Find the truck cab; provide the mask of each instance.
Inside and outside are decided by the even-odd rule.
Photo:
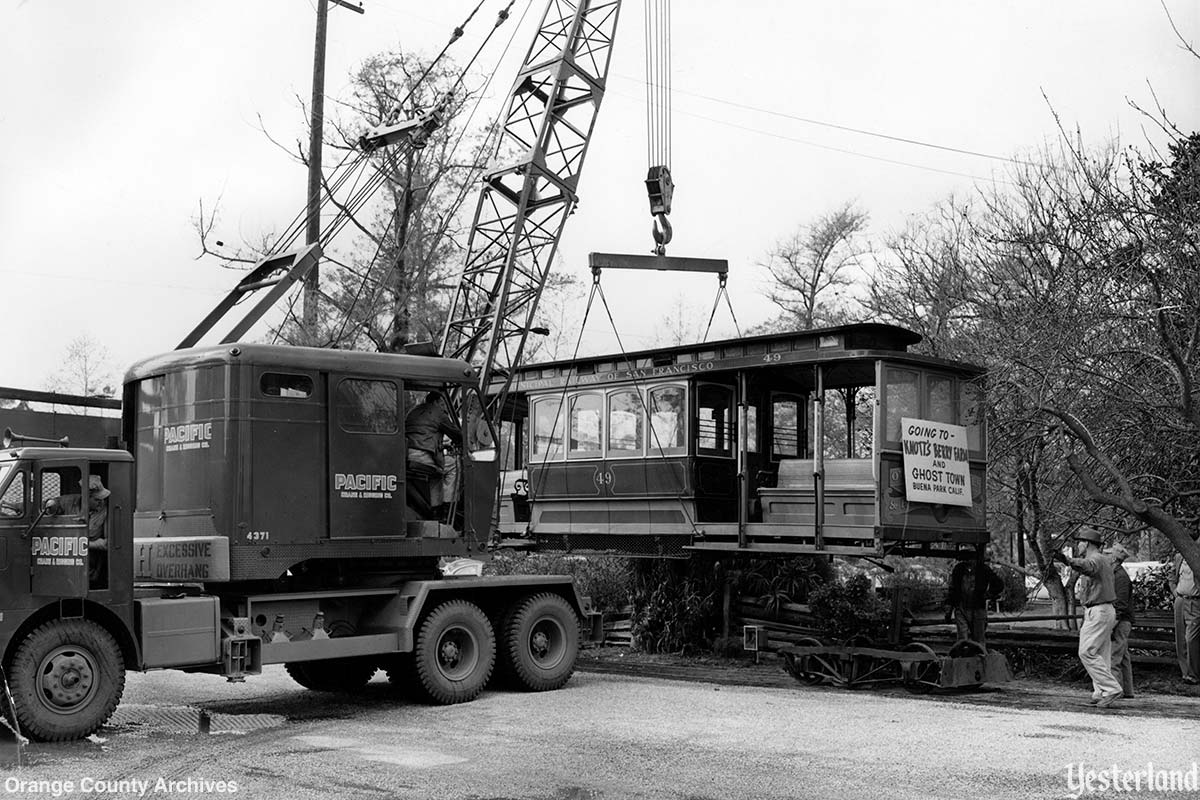
[[[123,450],[79,448],[21,447],[0,451],[0,638],[3,660],[14,697],[20,695],[46,720],[106,719],[119,700],[123,666],[135,667],[141,661],[134,632],[132,528],[133,457]],[[53,739],[55,727],[52,721],[45,732]]]

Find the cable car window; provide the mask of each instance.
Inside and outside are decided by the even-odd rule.
[[[800,404],[797,399],[789,398],[787,399],[775,399],[772,404],[772,442],[771,455],[774,460],[784,457],[800,457]]]
[[[899,443],[901,439],[901,419],[905,417],[916,418],[920,416],[918,387],[919,383],[919,373],[887,366],[885,382],[885,439],[889,442]]]
[[[25,473],[18,470],[0,498],[0,516],[15,517],[21,517],[25,516],[27,504]],[[15,466],[15,462],[5,466],[10,472]],[[4,480],[0,480],[1,485]]]
[[[558,397],[538,401],[535,405],[534,416],[533,460],[547,460],[562,457],[562,433],[564,421],[560,413],[561,404]]]
[[[600,457],[601,453],[603,398],[597,394],[583,394],[570,399],[570,441],[568,458]]]
[[[754,453],[758,452],[758,407],[753,405],[748,405],[746,409],[746,446],[747,452]]]
[[[338,384],[335,401],[337,422],[343,431],[354,433],[379,434],[395,434],[399,429],[399,403],[397,386],[393,382],[355,379],[345,379]]]
[[[302,399],[310,397],[313,391],[313,382],[311,378],[305,375],[274,373],[264,373],[260,379],[260,389],[263,395],[271,397],[292,398]]]
[[[959,383],[960,423],[966,427],[967,433],[968,448],[973,453],[982,456],[983,446],[983,419],[984,411],[982,387],[974,382],[963,381]]]
[[[683,387],[673,386],[664,386],[650,390],[648,407],[650,414],[651,435],[648,444],[649,452],[654,455],[663,454],[678,454],[686,451],[686,443],[684,423],[685,417],[685,393]]]
[[[699,454],[729,456],[732,451],[732,429],[731,422],[733,393],[731,388],[710,384],[701,384],[699,388],[697,407],[697,442]]]
[[[955,396],[953,379],[945,376],[927,375],[925,419],[950,424],[956,424],[954,404]]]
[[[623,390],[611,393],[609,397],[607,450],[610,455],[640,455],[643,449],[644,411],[639,393],[634,390]]]

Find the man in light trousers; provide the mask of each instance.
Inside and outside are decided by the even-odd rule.
[[[1189,565],[1178,553],[1174,560],[1169,581],[1174,600],[1174,615],[1177,658],[1183,681],[1190,684],[1200,684],[1200,584]]]
[[[1116,622],[1112,635],[1112,647],[1111,662],[1113,675],[1121,685],[1124,698],[1134,698],[1132,670],[1132,660],[1128,645],[1133,626],[1136,622],[1133,605],[1132,590],[1132,581],[1123,563],[1129,556],[1129,551],[1120,544],[1116,544],[1110,550],[1108,554],[1113,564]]]
[[[1112,562],[1101,551],[1102,538],[1100,532],[1091,528],[1080,528],[1073,537],[1077,545],[1082,547],[1082,557],[1068,558],[1060,552],[1055,554],[1055,558],[1089,578],[1082,600],[1085,607],[1084,621],[1080,629],[1078,656],[1093,682],[1091,703],[1103,708],[1111,707],[1122,694],[1121,686],[1113,674],[1111,665],[1112,653],[1111,636],[1116,624],[1115,599]]]

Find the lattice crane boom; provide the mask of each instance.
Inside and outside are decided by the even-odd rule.
[[[614,37],[621,1],[549,0],[537,33],[510,92],[493,164],[503,164],[486,173],[473,222],[464,270],[454,295],[442,341],[442,355],[469,360],[480,365],[480,391],[519,364],[564,226],[576,204],[579,178],[607,81]]]

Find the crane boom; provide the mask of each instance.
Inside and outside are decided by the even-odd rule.
[[[576,205],[578,181],[605,87],[621,0],[601,2],[549,0],[537,33],[510,92],[493,164],[503,164],[486,173],[473,221],[464,270],[454,295],[442,342],[442,355],[480,364],[479,386],[483,389],[518,365],[566,220]]]

